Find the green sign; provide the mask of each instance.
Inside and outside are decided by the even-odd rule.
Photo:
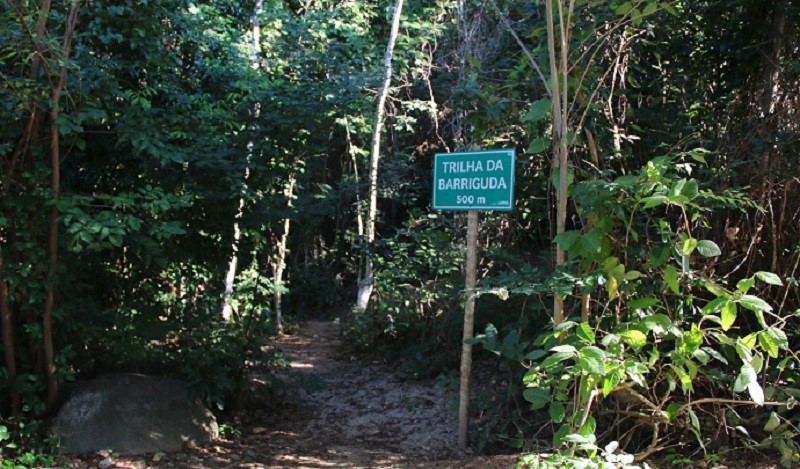
[[[452,153],[435,154],[433,185],[433,210],[448,210],[509,211],[513,209],[513,200],[515,153],[514,149]]]

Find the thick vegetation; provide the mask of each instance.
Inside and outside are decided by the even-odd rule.
[[[674,459],[712,457],[734,447],[772,448],[785,466],[798,463],[798,340],[800,241],[800,97],[800,7],[790,0],[614,1],[406,0],[393,56],[377,178],[372,180],[369,158],[394,4],[369,0],[132,1],[4,0],[0,7],[0,304],[4,359],[0,368],[0,438],[28,442],[35,420],[52,412],[71,381],[117,370],[168,373],[188,380],[195,394],[221,411],[242,392],[249,365],[273,361],[260,348],[282,325],[281,308],[291,319],[355,304],[357,283],[366,264],[375,270],[369,307],[344,318],[350,344],[401,359],[419,376],[454,370],[461,330],[465,217],[430,209],[433,154],[474,147],[517,149],[515,210],[481,215],[477,317],[479,343],[512,383],[475,429],[476,443],[525,450],[561,448],[560,456],[530,456],[529,465],[600,464],[666,455]],[[370,189],[378,191],[374,242],[368,232]]]

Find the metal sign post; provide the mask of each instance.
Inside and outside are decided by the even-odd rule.
[[[474,292],[477,282],[477,269],[478,259],[477,246],[479,211],[510,211],[513,207],[513,200],[515,153],[514,149],[435,154],[433,186],[433,210],[468,211],[467,237],[465,271],[465,290],[467,297],[465,309],[460,374],[459,417],[458,439],[460,448],[465,451],[468,446],[472,364],[472,346],[465,342],[474,336],[474,315],[475,303]]]

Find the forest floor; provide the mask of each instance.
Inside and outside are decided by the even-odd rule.
[[[206,446],[187,448],[181,452],[133,457],[103,454],[68,461],[66,467],[83,468],[93,467],[142,469],[152,467],[196,468],[446,468],[507,468],[516,466],[517,456],[476,456],[459,451],[457,443],[457,392],[434,380],[410,380],[407,375],[394,367],[377,362],[366,362],[347,353],[341,342],[338,325],[328,321],[307,321],[291,334],[281,335],[270,346],[285,354],[291,366],[271,377],[254,375],[255,385],[278,387],[273,392],[274,402],[248,402],[243,413],[226,426],[220,439]]]

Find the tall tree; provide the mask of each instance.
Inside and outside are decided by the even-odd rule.
[[[375,239],[375,234],[377,214],[377,182],[380,157],[381,134],[384,120],[386,100],[390,89],[392,74],[392,65],[393,53],[399,30],[400,19],[404,0],[396,0],[394,8],[392,22],[389,39],[384,57],[384,80],[378,96],[375,120],[373,131],[368,178],[368,210],[366,219],[365,236],[367,244],[370,249]],[[358,278],[358,288],[356,306],[360,312],[366,311],[374,286],[374,262],[371,252],[367,252],[364,256]]]
[[[553,131],[553,167],[558,169],[558,185],[556,189],[556,235],[563,233],[566,229],[567,204],[568,190],[567,184],[568,130],[568,84],[567,75],[568,39],[567,34],[574,1],[570,1],[568,14],[565,21],[564,14],[565,6],[563,0],[556,0],[559,25],[557,36],[554,26],[555,14],[552,0],[545,0],[549,59],[550,64]],[[560,294],[556,292],[554,300],[553,322],[557,325],[564,321],[564,304]],[[556,244],[556,265],[563,265],[566,260],[566,253],[560,246]],[[557,51],[561,53],[557,59]]]
[[[239,259],[239,251],[241,239],[241,229],[240,225],[243,215],[248,187],[247,183],[250,176],[250,168],[255,146],[252,140],[247,145],[247,150],[245,165],[236,212],[234,216],[233,231],[233,237],[230,248],[231,252],[225,279],[221,311],[222,318],[226,321],[230,321],[233,313],[231,302]],[[260,16],[263,10],[263,0],[257,0],[251,17],[251,35],[250,58],[251,68],[256,69],[260,68],[261,35]],[[252,114],[254,120],[258,120],[261,110],[259,102],[253,104]]]

